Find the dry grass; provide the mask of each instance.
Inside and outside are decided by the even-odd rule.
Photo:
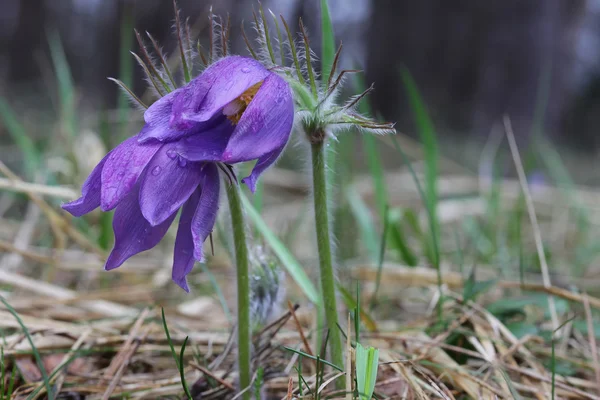
[[[166,246],[138,257],[119,270],[106,275],[101,270],[105,252],[75,227],[74,222],[56,207],[56,199],[67,199],[77,194],[72,189],[23,182],[2,163],[1,190],[25,193],[29,210],[22,220],[0,219],[0,270],[1,294],[20,316],[55,390],[68,399],[147,398],[183,398],[181,380],[162,326],[160,307],[164,307],[171,336],[177,352],[189,335],[184,365],[185,378],[197,399],[233,398],[236,385],[234,346],[229,340],[232,327],[222,307],[207,287],[208,279],[204,274],[194,273],[195,295],[184,296],[169,283],[170,254]],[[443,285],[440,293],[435,272],[426,266],[410,268],[391,261],[384,264],[378,306],[365,317],[373,318],[375,330],[361,332],[361,344],[380,348],[380,367],[375,393],[381,398],[410,399],[509,399],[517,397],[537,399],[568,398],[600,399],[600,373],[593,318],[600,306],[600,299],[584,292],[596,289],[593,267],[587,270],[588,279],[579,280],[553,271],[553,286],[536,274],[526,276],[526,284],[516,279],[500,279],[490,291],[474,300],[464,301],[461,294],[466,281],[451,262],[443,265]],[[315,355],[314,311],[290,281],[289,298],[298,302],[300,308],[282,307],[281,318],[256,335],[255,364],[264,368],[263,398],[299,398],[298,374],[294,369],[300,357],[283,349],[282,345]],[[551,339],[533,335],[515,336],[507,325],[485,307],[494,300],[518,297],[525,292],[537,292],[570,302],[569,311],[555,315],[563,325]],[[42,375],[22,327],[6,307],[0,309],[5,393],[13,370],[18,371],[11,399],[44,398]],[[568,220],[556,229],[552,221],[572,206],[559,200],[562,191],[549,187],[538,187],[531,194],[543,236],[551,243],[565,243],[576,228]],[[286,194],[288,200],[265,208],[265,218],[279,233],[301,214],[304,201],[302,179],[295,180],[274,172],[267,176],[268,186]],[[480,216],[485,210],[483,193],[469,200],[468,207],[451,200],[440,203],[440,220],[446,227],[469,216]],[[408,174],[403,171],[386,175],[394,204],[418,208],[418,197]],[[359,279],[362,287],[362,304],[369,304],[377,274],[376,267],[358,259],[340,273],[342,280]],[[438,184],[443,195],[480,192],[478,180],[462,174],[443,176]],[[225,251],[218,250],[210,266],[229,304],[234,302],[231,274]],[[316,363],[304,357],[301,372],[313,395],[318,391],[333,398],[347,398],[344,393],[335,394],[330,383],[316,388]],[[305,221],[300,227],[292,250],[308,268],[315,262]],[[589,204],[590,222],[595,226],[598,216],[594,208],[600,193],[588,189],[574,194],[582,204]],[[519,197],[519,182],[505,181],[501,191],[503,204],[513,204]],[[557,328],[542,312],[534,323],[550,332]],[[368,182],[359,180],[357,190],[368,202],[372,194]],[[321,383],[344,378],[342,373],[327,369]],[[588,322],[585,334],[573,328],[573,316]],[[570,374],[552,373],[552,359],[556,365],[570,365]],[[497,276],[498,268],[480,268],[480,278]],[[443,322],[433,310],[443,294]],[[512,266],[505,266],[504,277],[518,276]],[[305,387],[303,398],[311,398]]]

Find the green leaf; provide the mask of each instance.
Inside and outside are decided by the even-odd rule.
[[[302,267],[286,247],[270,229],[255,209],[249,199],[241,192],[241,199],[248,216],[256,228],[266,241],[271,249],[279,259],[288,272],[303,291],[309,300],[315,304],[321,304],[321,299],[315,287],[304,271]]]
[[[360,399],[371,400],[375,387],[377,376],[379,354],[379,350],[372,347],[364,348],[360,343],[356,343],[356,370],[357,388]]]
[[[406,68],[402,68],[401,73],[402,79],[405,86],[409,102],[419,134],[424,146],[425,166],[425,201],[429,211],[431,240],[437,240],[439,235],[439,224],[437,218],[437,213],[438,193],[437,188],[438,162],[439,154],[436,135],[434,129],[433,124],[427,112],[426,107],[419,92],[415,82]],[[432,262],[437,269],[439,266],[439,252],[434,250],[433,254],[434,258]]]
[[[475,301],[479,295],[484,293],[488,290],[494,286],[497,280],[493,279],[484,281],[476,281],[476,268],[473,268],[469,277],[465,283],[463,290],[463,300],[465,303],[471,300]]]
[[[3,122],[16,145],[23,154],[24,160],[24,166],[26,173],[29,178],[33,178],[40,165],[41,156],[40,153],[28,135],[25,129],[18,120],[15,114],[3,97],[0,97],[0,118]]]
[[[409,266],[417,266],[419,260],[410,247],[402,226],[403,222],[411,223],[404,217],[408,214],[398,209],[394,209],[388,213],[387,220],[389,227],[388,238],[390,245],[393,249],[397,250],[403,263]]]
[[[353,187],[349,187],[346,191],[346,198],[354,216],[358,223],[363,242],[367,249],[371,261],[377,262],[379,255],[379,247],[378,235],[376,231],[371,213],[368,207]]]
[[[133,4],[125,3],[120,26],[120,38],[119,61],[119,80],[127,87],[131,88],[133,83],[133,64],[130,52],[133,46],[134,33]],[[118,98],[119,122],[120,135],[126,138],[127,119],[129,111],[129,101],[128,96],[124,93],[120,93]]]
[[[339,293],[343,302],[349,310],[360,308],[359,309],[360,317],[361,319],[370,332],[377,331],[377,325],[375,321],[369,313],[363,308],[358,307],[358,303],[353,297],[351,293],[342,285],[339,282],[336,286]]]
[[[321,81],[327,83],[335,55],[335,41],[333,27],[329,10],[327,0],[321,0],[321,16],[322,38],[321,72]]]
[[[372,177],[376,204],[380,217],[383,218],[383,213],[385,208],[388,203],[388,196],[383,167],[376,137],[370,134],[361,135],[364,145],[368,168]],[[359,103],[358,108],[360,113],[364,115],[371,115],[371,108],[368,101],[365,99]],[[355,80],[355,87],[360,94],[366,90],[366,85],[360,74],[357,74]]]
[[[66,124],[66,130],[70,138],[74,138],[77,133],[77,115],[75,111],[75,89],[69,65],[59,36],[57,32],[53,31],[48,34],[49,41],[50,53],[54,67],[59,89],[59,96],[61,108],[61,117],[64,124]]]
[[[11,314],[12,314],[21,328],[31,348],[37,366],[40,372],[49,399],[54,399],[54,394],[49,379],[48,375],[45,368],[40,354],[34,343],[29,331],[14,308],[4,299],[4,297],[0,296],[0,300]]]

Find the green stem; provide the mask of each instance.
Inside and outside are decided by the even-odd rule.
[[[237,277],[238,317],[237,323],[238,333],[238,357],[239,379],[240,389],[242,390],[248,387],[251,382],[251,357],[250,316],[249,260],[246,239],[245,225],[238,183],[235,183],[231,185],[227,185],[227,193],[231,216],[237,272]],[[251,391],[246,391],[242,398],[245,400],[250,400]]]
[[[338,319],[336,299],[336,291],[333,267],[327,197],[326,154],[326,148],[323,142],[312,143],[313,188],[316,232],[317,238],[320,269],[322,297],[324,305],[325,315],[329,332],[329,340],[332,362],[343,369],[343,349],[338,324]],[[343,381],[339,379],[339,382],[343,385]]]

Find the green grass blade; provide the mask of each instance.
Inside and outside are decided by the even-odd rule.
[[[338,291],[341,296],[341,299],[349,310],[358,309],[360,318],[365,325],[368,330],[372,332],[377,330],[377,325],[373,317],[363,308],[358,307],[358,302],[354,299],[352,295],[342,284],[338,283],[336,286]],[[343,330],[341,332],[345,334]]]
[[[377,139],[374,135],[366,134],[361,135],[364,145],[368,168],[373,180],[375,198],[377,209],[381,218],[383,218],[383,213],[385,208],[388,203],[388,195],[385,180],[384,169],[381,161],[381,157],[379,152]],[[360,113],[367,115],[371,115],[372,111],[368,101],[364,100],[359,103],[358,109]],[[355,79],[355,87],[358,93],[362,93],[367,89],[362,76],[357,75]]]
[[[379,257],[377,267],[377,273],[375,285],[375,289],[372,296],[370,303],[370,309],[372,310],[376,304],[377,296],[381,283],[382,272],[385,255],[389,225],[388,209],[387,204],[384,213],[384,225],[383,230],[380,241]]]
[[[313,356],[304,352],[285,346],[281,346],[286,350],[299,355],[313,360],[317,360],[321,363],[328,365],[340,372],[344,372],[344,370],[340,367],[318,356]]]
[[[335,40],[333,28],[327,0],[321,0],[321,13],[322,43],[321,66],[321,81],[325,83],[328,81],[336,51],[335,46]]]
[[[356,369],[357,389],[359,394],[359,398],[369,400],[372,398],[375,386],[377,375],[379,356],[379,350],[372,347],[366,348],[359,343],[356,344]]]
[[[253,206],[249,199],[241,192],[241,199],[248,216],[256,228],[266,241],[271,249],[279,259],[288,272],[303,291],[309,300],[315,304],[320,304],[321,300],[317,290],[304,271],[302,267],[287,248],[271,230],[264,221]]]
[[[409,159],[398,143],[397,138],[391,135],[391,138],[395,148],[401,156],[404,162],[407,166],[419,193],[425,204],[430,228],[430,232],[436,232],[437,222],[435,210],[432,209],[432,203],[427,200],[427,197]],[[434,266],[437,273],[437,282],[438,288],[441,294],[442,284],[442,279],[439,261],[439,249],[438,236],[435,234],[431,236],[432,250],[437,262]],[[437,306],[438,318],[442,321],[442,316],[443,296],[441,296]]]
[[[130,53],[133,47],[134,33],[133,6],[125,2],[122,19],[120,25],[120,38],[119,61],[119,79],[127,88],[132,88],[133,80],[133,61]],[[118,111],[121,136],[125,137],[127,134],[126,130],[127,124],[127,120],[129,109],[129,97],[124,93],[120,91],[118,101]]]
[[[434,129],[433,124],[428,114],[424,103],[412,77],[406,68],[402,68],[401,73],[402,79],[406,89],[409,102],[424,148],[425,164],[426,168],[425,173],[425,195],[424,199],[429,210],[430,217],[431,241],[438,240],[439,230],[437,215],[438,192],[437,190],[438,162],[439,154],[436,135]],[[434,251],[432,263],[437,268],[439,267],[440,259],[438,251]]]
[[[54,399],[54,394],[50,384],[48,375],[46,371],[40,354],[37,349],[29,332],[27,328],[16,311],[4,298],[5,297],[0,296],[0,300],[17,321],[20,326],[30,345],[36,362],[36,364],[41,373],[45,388],[49,399]]]
[[[379,255],[379,250],[380,246],[377,239],[378,237],[370,211],[368,207],[353,187],[349,187],[346,191],[346,198],[354,216],[358,223],[361,232],[362,240],[367,249],[371,261],[377,262]]]
[[[410,247],[407,236],[404,232],[403,224],[412,225],[408,218],[412,218],[412,214],[407,211],[403,211],[398,209],[392,209],[386,216],[385,223],[389,225],[388,232],[385,239],[390,241],[390,248],[391,248],[397,251],[402,261],[408,266],[412,267],[417,266],[419,260]],[[420,233],[418,231],[413,233],[413,237],[419,237]]]
[[[161,311],[163,326],[165,332],[172,356],[175,362],[178,369],[179,371],[180,369],[179,359],[173,345],[172,341],[168,327],[166,320],[164,309],[165,308],[161,308]]]
[[[4,98],[0,97],[0,118],[3,122],[16,145],[23,154],[24,160],[24,168],[26,173],[29,178],[33,178],[40,165],[41,156],[40,153],[30,138],[22,125],[18,120],[15,114]]]
[[[60,37],[56,31],[52,31],[48,35],[49,44],[51,57],[55,71],[56,77],[58,83],[60,104],[61,108],[61,119],[65,125],[65,129],[70,139],[73,139],[77,133],[77,116],[75,110],[75,89],[70,69],[62,44]]]
[[[178,362],[179,367],[181,383],[188,400],[193,400],[193,398],[190,392],[185,378],[184,367],[184,354],[187,342],[190,336],[186,336],[181,348],[179,358],[179,364]],[[166,327],[166,322],[165,325]]]

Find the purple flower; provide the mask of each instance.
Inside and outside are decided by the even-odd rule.
[[[146,123],[139,134],[126,140],[106,155],[83,184],[81,198],[62,207],[76,217],[100,207],[104,211],[115,209],[113,224],[115,245],[105,264],[106,271],[117,268],[132,256],[156,246],[166,233],[180,208],[181,210],[175,245],[172,277],[175,282],[188,292],[186,277],[193,267],[195,260],[203,261],[203,243],[212,231],[218,211],[220,186],[219,163],[230,164],[253,160],[258,160],[249,176],[243,180],[253,192],[259,175],[276,161],[287,143],[293,124],[294,112],[292,94],[286,82],[253,59],[231,56],[218,61],[187,85],[163,97],[146,110],[144,117]]]

